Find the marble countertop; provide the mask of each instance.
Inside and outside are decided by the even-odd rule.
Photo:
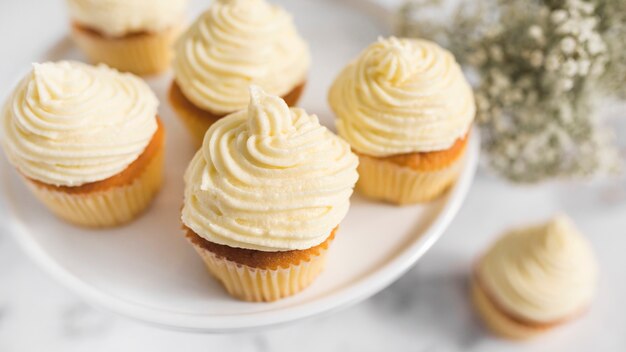
[[[617,301],[626,296],[626,256],[622,254],[626,245],[626,181],[622,179],[587,184],[575,183],[516,187],[480,171],[467,199],[459,214],[442,238],[409,272],[387,289],[358,305],[327,315],[267,330],[227,335],[203,335],[164,330],[132,321],[88,305],[47,276],[26,257],[8,233],[0,231],[0,351],[132,351],[143,350],[152,352],[177,350],[192,351],[381,351],[590,351],[626,351],[626,315]],[[567,211],[588,237],[596,251],[601,270],[601,278],[595,302],[588,313],[581,318],[533,341],[518,343],[494,338],[483,327],[473,311],[468,298],[468,275],[473,261],[502,230],[514,225],[547,218],[558,211]],[[37,43],[58,39],[67,29],[61,1],[20,0],[0,2],[0,47],[4,48],[0,76],[0,95],[4,96],[12,88],[6,84],[15,80],[16,72],[40,52]],[[20,50],[10,50],[18,44]]]

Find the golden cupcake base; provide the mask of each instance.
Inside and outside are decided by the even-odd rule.
[[[499,336],[504,338],[516,340],[524,340],[532,338],[550,329],[553,326],[547,325],[531,325],[520,322],[510,317],[499,309],[485,292],[477,278],[473,277],[471,284],[471,295],[473,304],[476,310],[479,314],[487,327],[494,333]]]
[[[176,81],[173,81],[168,92],[168,99],[173,109],[184,124],[191,135],[194,146],[197,148],[201,147],[206,132],[213,123],[226,115],[224,114],[215,114],[201,109],[197,107],[186,98]]]
[[[449,149],[438,151],[413,153],[393,155],[386,157],[376,157],[358,153],[359,159],[358,173],[359,179],[355,189],[367,197],[400,205],[428,202],[441,196],[457,179],[463,169],[469,134],[463,137],[458,139]]]
[[[74,224],[89,227],[111,227],[126,223],[134,219],[149,206],[161,187],[163,178],[164,148],[164,128],[158,119],[158,128],[147,147],[141,155],[123,171],[107,179],[75,187],[61,186],[57,187],[26,178],[26,183],[36,197],[53,213],[62,219]]]
[[[196,234],[191,230],[187,228],[187,238],[204,262],[210,274],[217,279],[231,296],[241,300],[255,302],[270,302],[294,295],[311,285],[318,275],[323,271],[329,246],[334,238],[335,229],[326,241],[319,245],[310,249],[279,252],[265,252],[236,248],[215,244],[207,241]]]
[[[129,185],[118,187],[103,191],[84,194],[73,194],[42,187],[30,181],[26,182],[37,198],[49,208],[54,214],[63,219],[74,224],[89,227],[109,227],[123,224],[132,220],[145,209],[146,209],[161,187],[162,179],[163,152],[161,150],[154,158],[140,177],[135,180]]]
[[[181,26],[174,26],[158,33],[145,33],[131,34],[123,37],[115,38],[106,37],[95,31],[74,23],[71,27],[71,35],[78,46],[93,64],[102,63],[121,71],[128,72],[140,75],[148,75],[160,73],[168,69],[173,56],[173,44],[181,30]]]
[[[359,155],[359,164],[358,168],[359,178],[355,189],[367,197],[400,205],[428,202],[441,196],[456,180],[462,171],[464,158],[460,158],[445,168],[433,171],[421,171],[398,165],[387,161],[364,155]]]

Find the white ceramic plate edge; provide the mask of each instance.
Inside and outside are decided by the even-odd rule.
[[[459,210],[470,188],[478,164],[480,141],[478,130],[472,131],[463,172],[448,195],[449,199],[439,215],[422,235],[383,267],[354,284],[324,298],[297,306],[255,314],[254,319],[235,316],[208,317],[203,315],[195,316],[161,311],[137,305],[101,291],[68,272],[52,259],[28,233],[27,227],[15,214],[15,209],[2,198],[3,208],[6,212],[6,218],[14,220],[4,224],[5,229],[12,234],[21,247],[43,270],[91,304],[103,307],[118,314],[140,321],[172,329],[203,332],[228,332],[272,326],[305,318],[339,309],[366,299],[389,285],[409,269],[437,240],[449,225]],[[7,177],[7,170],[3,170],[2,177]],[[4,162],[5,167],[10,164]]]

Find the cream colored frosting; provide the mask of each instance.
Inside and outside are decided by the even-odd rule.
[[[475,108],[472,90],[466,81],[460,68],[451,54],[434,43],[417,39],[399,39],[392,37],[388,39],[380,39],[367,48],[339,74],[329,91],[329,102],[337,117],[336,121],[339,133],[358,152],[378,157],[406,153],[436,151],[450,148],[456,140],[466,134],[474,118]]]
[[[259,85],[270,94],[284,96],[304,81],[310,62],[308,47],[298,34],[293,24],[291,16],[280,7],[268,4],[265,0],[216,0],[205,13],[204,12],[178,41],[174,66],[175,79],[184,94],[194,105],[214,113],[229,113],[245,108],[249,102],[248,87],[251,84]]]
[[[142,153],[150,141],[157,128],[156,116],[158,103],[156,96],[142,80],[133,75],[120,73],[103,65],[97,67],[75,62],[62,61],[55,63],[34,64],[33,69],[18,85],[4,107],[2,114],[2,144],[8,157],[21,173],[32,179],[56,186],[76,186],[105,179],[122,171]]]
[[[323,242],[346,215],[354,185],[358,177],[356,170],[358,159],[351,151],[348,144],[319,124],[318,118],[299,108],[289,108],[283,100],[276,96],[267,95],[257,87],[251,87],[248,109],[231,114],[212,125],[205,136],[203,145],[191,162],[185,174],[185,199],[182,214],[182,222],[197,234],[209,241],[227,246],[265,251],[278,251],[310,248]]]
[[[117,37],[132,33],[143,32],[158,32],[179,24],[183,20],[188,0],[66,0],[69,6],[70,18],[80,24],[112,37]]]
[[[560,215],[545,224],[514,230],[504,236],[488,251],[479,264],[478,275],[486,290],[505,311],[525,320],[540,323],[550,323],[559,321],[579,313],[589,305],[595,290],[597,273],[596,263],[590,246],[566,216]]]

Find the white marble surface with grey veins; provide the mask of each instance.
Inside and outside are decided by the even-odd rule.
[[[620,179],[591,185],[577,184],[550,184],[539,186],[513,186],[483,172],[479,173],[467,199],[459,214],[440,241],[404,276],[384,291],[357,305],[331,314],[267,330],[227,335],[205,335],[164,330],[132,321],[88,305],[72,293],[54,281],[25,256],[9,233],[0,232],[0,352],[43,351],[209,351],[438,351],[626,351],[626,311],[621,303],[626,295],[626,180]],[[472,310],[468,297],[468,276],[472,263],[496,235],[509,226],[546,218],[560,209],[570,214],[590,240],[596,252],[601,270],[601,277],[596,299],[588,314],[570,324],[530,342],[517,343],[493,338],[483,327]],[[0,4],[0,46],[2,50],[0,70],[0,95],[4,98],[26,64],[44,54],[41,43],[56,43],[66,35],[67,19],[62,1],[22,0],[18,1],[2,0]],[[293,0],[280,2],[293,11],[297,20],[324,22],[324,8],[330,0]],[[358,14],[345,5],[341,14],[347,21],[357,21]],[[361,35],[375,37],[375,32],[385,33],[385,28],[377,23]],[[309,41],[316,41],[315,32],[303,33]],[[197,10],[208,1],[193,1],[193,8]],[[359,5],[359,0],[348,0],[349,6]],[[611,112],[624,115],[623,106]],[[369,6],[366,11],[384,18]],[[360,48],[345,48],[356,52]]]

